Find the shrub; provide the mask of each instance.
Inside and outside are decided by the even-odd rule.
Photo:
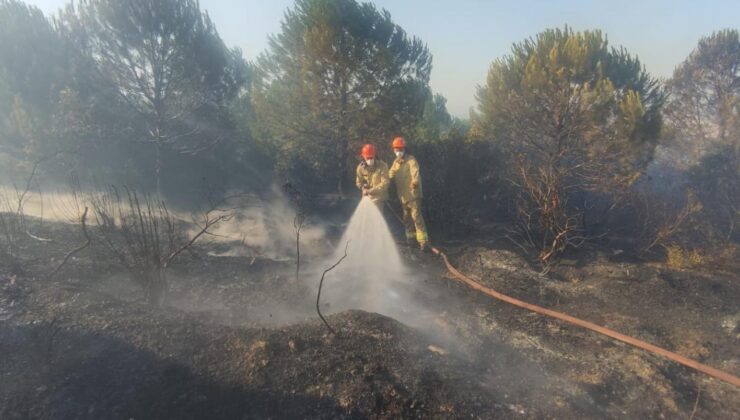
[[[148,195],[141,195],[127,187],[122,194],[119,189],[113,187],[104,194],[92,196],[90,200],[100,237],[104,248],[144,291],[146,297],[150,304],[160,307],[164,302],[167,290],[167,270],[174,259],[191,246],[214,225],[228,217],[224,214],[213,216],[215,208],[205,214],[196,234],[189,236],[185,224],[171,213],[163,201]]]

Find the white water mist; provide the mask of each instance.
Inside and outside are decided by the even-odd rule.
[[[399,306],[403,305],[395,288],[401,283],[406,282],[407,273],[392,236],[381,211],[369,198],[365,197],[359,203],[333,256],[329,261],[335,262],[343,256],[346,248],[347,256],[338,267],[326,275],[325,290],[322,294],[322,303],[328,303],[330,312],[346,309],[359,309],[388,314],[396,312]]]

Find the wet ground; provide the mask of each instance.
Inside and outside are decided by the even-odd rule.
[[[54,225],[39,233],[55,241],[48,243],[28,239],[24,249],[24,273],[13,275],[0,267],[0,418],[587,418],[740,418],[740,390],[664,359],[587,331],[507,305],[468,289],[451,279],[437,257],[404,248],[403,257],[414,276],[390,284],[383,316],[326,302],[321,305],[337,335],[331,335],[315,314],[316,275],[307,267],[304,281],[295,282],[293,263],[223,252],[222,245],[203,245],[177,263],[170,275],[171,291],[163,309],[150,308],[126,276],[113,271],[93,252],[82,253],[51,280],[44,276],[79,239],[72,226]],[[507,243],[496,240],[495,227],[458,242],[441,243],[458,268],[498,291],[615,329],[740,376],[740,284],[734,267],[681,271],[599,250],[584,252],[580,260],[567,260],[544,277]]]

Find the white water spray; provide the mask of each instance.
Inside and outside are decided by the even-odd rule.
[[[342,238],[337,247],[332,264],[342,257],[347,246],[347,257],[336,269],[327,274],[322,295],[322,304],[328,303],[330,312],[346,309],[360,309],[387,314],[396,312],[401,304],[398,293],[394,289],[394,285],[406,282],[407,274],[390,231],[380,210],[369,198],[364,197],[356,209]]]

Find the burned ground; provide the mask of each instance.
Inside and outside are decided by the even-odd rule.
[[[94,252],[82,253],[52,279],[44,278],[65,251],[80,240],[73,227],[49,223],[39,234],[55,240],[49,244],[27,239],[23,273],[0,272],[0,418],[571,418],[689,418],[737,418],[740,413],[740,392],[734,387],[610,339],[494,301],[451,280],[437,258],[404,249],[405,262],[421,274],[396,289],[409,310],[392,317],[361,311],[340,311],[327,318],[340,334],[331,336],[314,314],[314,281],[295,283],[292,262],[236,256],[220,256],[217,245],[205,245],[172,268],[170,297],[163,309],[151,309],[124,275],[110,271]],[[481,231],[477,240],[442,244],[455,264],[490,287],[530,302],[577,316],[640,338],[736,375],[740,374],[739,333],[740,291],[733,269],[673,271],[660,264],[631,260],[595,250],[587,261],[566,261],[544,277],[505,242],[488,241],[496,232]]]

